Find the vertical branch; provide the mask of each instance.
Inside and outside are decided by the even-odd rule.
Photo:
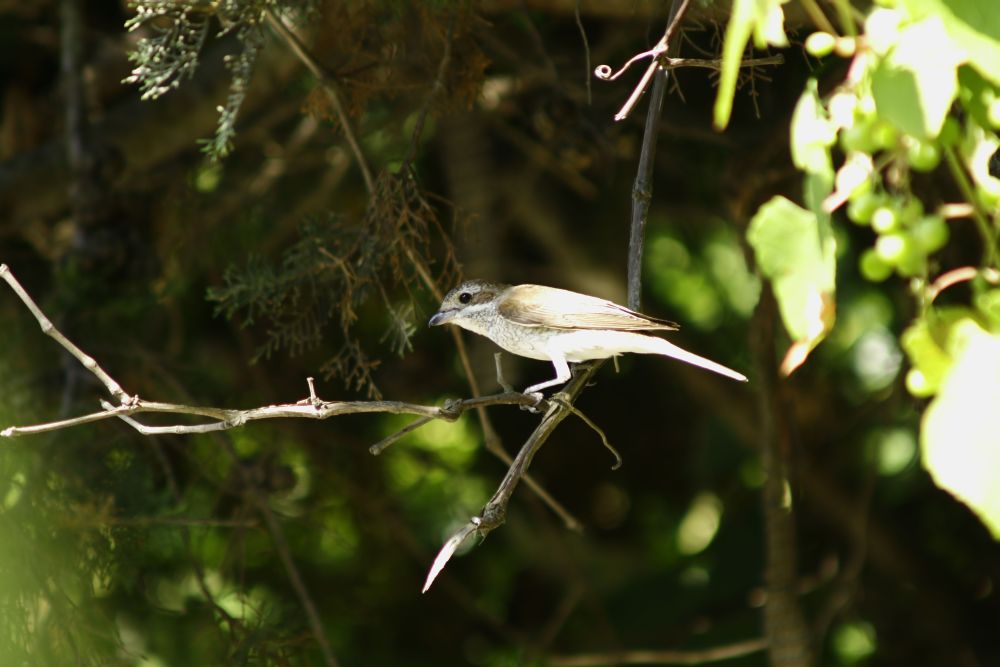
[[[320,650],[323,664],[327,667],[339,667],[339,663],[335,655],[312,596],[296,564],[282,526],[280,522],[270,506],[268,496],[260,487],[257,482],[244,466],[231,440],[226,435],[218,435],[217,440],[223,447],[240,478],[243,488],[263,518],[277,554],[285,570],[286,575],[298,599],[307,623]]]
[[[793,427],[781,380],[778,374],[778,361],[774,346],[776,313],[776,303],[768,286],[763,292],[754,316],[752,348],[757,368],[758,402],[761,424],[761,454],[765,477],[762,500],[763,505],[766,558],[765,574],[766,602],[764,609],[764,628],[768,646],[770,664],[774,667],[808,667],[813,664],[811,637],[797,597],[797,562],[792,494],[789,477],[789,464],[793,443]]]
[[[644,251],[645,228],[652,194],[652,176],[663,101],[669,76],[668,71],[656,65],[647,114],[637,173],[632,192],[632,209],[628,253],[627,278],[627,303],[630,308],[638,310],[641,305],[641,287],[642,263]],[[679,49],[679,41],[668,42],[686,5],[686,0],[672,0],[666,30],[662,42],[666,42],[667,55],[675,55]]]
[[[351,125],[347,112],[343,104],[336,80],[315,58],[299,38],[273,9],[267,8],[266,17],[271,26],[317,79],[340,122],[344,136],[354,156],[368,191],[371,196],[375,189],[374,179],[368,161]]]
[[[638,310],[641,305],[642,262],[644,251],[645,229],[652,192],[652,176],[663,100],[669,73],[664,69],[657,66],[651,91],[637,173],[632,192],[632,209],[628,253],[627,303],[630,308]]]

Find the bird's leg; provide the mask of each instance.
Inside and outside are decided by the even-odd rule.
[[[515,393],[513,386],[507,383],[503,375],[501,359],[502,359],[502,352],[498,352],[494,354],[496,370],[496,378],[499,385],[506,393]]]
[[[571,374],[568,363],[565,357],[561,352],[550,350],[550,357],[556,372],[556,378],[548,381],[532,385],[525,389],[523,393],[536,398],[540,402],[542,395],[540,390],[553,386],[565,383],[571,378]]]

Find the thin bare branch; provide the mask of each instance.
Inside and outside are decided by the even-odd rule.
[[[674,69],[684,67],[693,67],[720,70],[722,65],[722,59],[675,58],[663,56],[660,59],[661,64],[664,69]],[[741,68],[758,66],[777,65],[784,63],[784,58],[782,54],[777,54],[764,57],[743,59],[740,64]]]
[[[339,120],[346,139],[361,172],[369,195],[375,190],[371,169],[350,123],[349,118],[343,105],[336,80],[314,57],[299,38],[270,7],[266,12],[268,22],[279,36],[285,41],[296,55],[317,79],[331,104]]]
[[[622,665],[643,664],[670,665],[701,665],[745,656],[764,650],[767,646],[766,639],[760,638],[705,649],[687,650],[635,650],[616,652],[583,654],[547,657],[546,663],[563,667],[586,667],[594,665],[618,664]]]
[[[557,394],[550,400],[559,402],[568,410],[580,419],[595,432],[596,432],[601,439],[604,446],[615,458],[615,462],[610,469],[615,470],[620,468],[623,461],[619,452],[611,444],[603,430],[584,413],[570,403],[564,401],[560,394]]]
[[[659,57],[671,51],[676,52],[676,47],[672,47],[671,38],[677,27],[683,18],[689,4],[690,0],[680,0],[671,4],[671,13],[665,33],[655,47],[648,53],[652,60],[642,78],[624,105],[614,117],[614,121],[621,121],[628,117],[635,105],[645,92],[654,75],[660,68]]]
[[[480,516],[474,516],[447,540],[438,554],[428,574],[423,591],[427,591],[447,563],[457,547],[474,532],[484,537],[505,522],[507,507],[514,491],[520,480],[524,478],[534,456],[561,422],[572,413],[569,408],[587,385],[590,379],[603,362],[599,361],[586,366],[570,382],[560,394],[561,400],[544,401],[538,406],[544,410],[542,421],[523,445],[509,467],[507,472],[490,501],[484,507]]]
[[[59,332],[17,280],[6,264],[0,264],[0,278],[6,281],[39,322],[42,332],[54,339],[102,382],[112,396],[124,404],[132,399],[111,376],[101,368],[93,358],[86,354]]]
[[[628,117],[649,86],[656,72],[661,69],[674,69],[684,67],[697,67],[721,70],[721,59],[694,59],[670,57],[669,51],[676,52],[677,48],[672,46],[672,37],[688,7],[689,0],[681,0],[680,4],[675,3],[671,9],[673,13],[665,33],[653,48],[635,55],[615,72],[606,64],[599,65],[594,71],[594,76],[603,81],[614,81],[624,74],[633,64],[648,57],[651,61],[642,77],[623,106],[614,117],[614,121],[621,121]],[[740,67],[749,67],[780,64],[785,61],[781,55],[741,60]]]

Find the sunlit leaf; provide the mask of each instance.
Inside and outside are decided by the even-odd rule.
[[[816,79],[810,79],[805,90],[799,99],[792,117],[791,130],[791,150],[793,162],[800,170],[813,174],[825,175],[833,179],[833,169],[830,148],[836,141],[837,129],[830,120],[819,97]]]
[[[754,249],[757,262],[762,272],[771,282],[784,324],[795,343],[783,368],[788,373],[804,361],[807,355],[832,327],[835,316],[834,304],[836,244],[828,221],[782,197],[775,197],[759,209],[751,222],[747,235],[748,241]]]
[[[727,125],[730,117],[742,58],[747,45],[752,35],[757,48],[763,48],[768,45],[787,46],[788,42],[783,29],[784,16],[782,6],[786,0],[734,0],[731,14],[725,33],[722,56],[723,60],[714,110],[714,125],[720,129]]]
[[[897,45],[873,72],[872,89],[879,114],[908,134],[923,138],[933,138],[937,136],[958,90],[957,67],[964,59],[963,54],[952,47],[952,43],[940,18],[935,16],[904,27],[900,32]]]
[[[938,485],[952,493],[970,507],[990,530],[994,537],[1000,539],[1000,431],[997,427],[996,411],[1000,403],[1000,337],[984,330],[971,318],[958,323],[954,335],[964,343],[937,396],[925,412],[921,432],[922,462]]]
[[[959,50],[982,75],[1000,86],[1000,3],[995,0],[901,0],[901,4],[915,17],[921,18],[932,15],[940,17],[944,28],[953,40],[946,53],[929,44],[923,46],[933,57],[950,59],[950,51]]]

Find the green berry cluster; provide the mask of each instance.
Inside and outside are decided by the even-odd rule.
[[[886,193],[868,190],[854,193],[848,202],[847,215],[856,224],[870,226],[878,236],[874,246],[865,250],[860,256],[860,271],[867,280],[878,282],[885,280],[895,271],[899,276],[912,277],[925,273],[928,257],[948,243],[949,229],[944,218],[936,213],[926,214],[920,200],[913,196],[893,196]]]

